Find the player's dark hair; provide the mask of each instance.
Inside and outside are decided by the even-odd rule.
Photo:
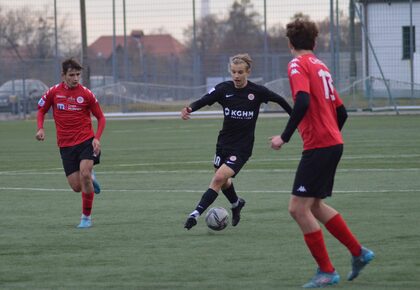
[[[286,27],[286,34],[291,44],[295,49],[300,50],[313,50],[315,46],[315,41],[318,35],[319,31],[315,23],[309,20],[296,19],[292,22],[288,23]]]
[[[62,63],[62,73],[66,74],[70,69],[78,70],[79,71],[83,69],[83,68],[80,63],[76,60],[72,58],[71,58],[64,60]]]

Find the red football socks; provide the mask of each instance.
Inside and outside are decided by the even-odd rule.
[[[339,213],[328,221],[325,226],[330,233],[338,240],[344,245],[346,246],[353,256],[359,256],[361,253],[361,246],[357,239],[352,233],[346,224],[346,223]]]
[[[86,193],[82,192],[82,213],[86,216],[90,216],[91,214],[94,197],[94,193]]]
[[[304,239],[312,255],[316,261],[321,271],[326,273],[330,273],[334,272],[334,268],[330,260],[323,237],[322,230],[319,230],[311,233],[304,234]]]

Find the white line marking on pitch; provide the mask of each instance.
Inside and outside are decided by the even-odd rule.
[[[206,174],[214,172],[210,167],[208,170],[142,170],[119,171],[117,170],[97,170],[96,173],[98,176],[103,175],[111,175],[120,174],[124,175],[133,174],[180,174],[201,173]],[[420,168],[354,168],[350,169],[338,169],[337,172],[339,173],[352,172],[415,172],[420,171]],[[56,171],[46,171],[42,172],[36,171],[0,171],[0,175],[7,176],[37,175],[63,175],[64,173],[61,169]],[[244,169],[240,172],[247,173],[259,173],[257,172],[266,173],[293,173],[297,170],[293,168],[291,169]]]
[[[105,189],[101,191],[108,192],[137,192],[154,193],[158,192],[177,193],[181,192],[188,193],[193,193],[200,192],[203,190],[179,189],[170,189],[172,190],[164,189]],[[397,190],[387,189],[385,190],[335,190],[334,193],[396,193],[419,192],[420,189],[401,189]],[[65,192],[73,192],[69,189],[65,189],[43,188],[35,188],[27,187],[29,188],[21,187],[0,187],[0,190],[26,191],[43,191],[52,192],[50,191],[58,192],[56,191]],[[290,190],[244,190],[244,192],[249,193],[290,193]]]

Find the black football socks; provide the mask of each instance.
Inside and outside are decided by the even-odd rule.
[[[201,215],[216,199],[218,197],[218,193],[212,189],[210,187],[203,195],[195,210]]]
[[[230,187],[226,189],[222,189],[222,191],[223,193],[232,205],[238,202],[238,196],[235,190],[233,183],[232,182]]]

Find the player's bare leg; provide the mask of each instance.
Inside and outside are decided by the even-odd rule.
[[[94,190],[92,182],[92,178],[93,160],[82,160],[80,164],[79,178],[81,186],[82,192],[82,212],[81,221],[77,228],[88,228],[92,226],[91,213],[93,204],[94,194]]]
[[[80,181],[80,172],[78,171],[76,171],[67,176],[67,179],[70,186],[74,192],[81,192],[82,189]]]

